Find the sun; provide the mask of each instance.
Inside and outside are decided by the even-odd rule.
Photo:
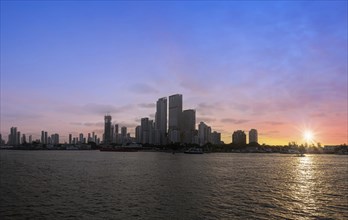
[[[304,140],[308,143],[312,143],[314,140],[314,135],[312,131],[308,130],[306,130],[305,132],[304,130],[303,136]]]

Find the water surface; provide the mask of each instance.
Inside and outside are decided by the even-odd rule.
[[[77,218],[98,219],[259,219],[348,219],[348,157],[341,155],[308,155],[304,157],[296,157],[292,155],[272,154],[211,154],[195,155],[143,152],[56,151],[4,151],[0,152],[0,219],[21,219],[25,218],[36,219],[73,219]]]

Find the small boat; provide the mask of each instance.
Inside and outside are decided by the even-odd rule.
[[[203,154],[203,152],[202,148],[191,148],[186,151],[183,152],[186,154]]]

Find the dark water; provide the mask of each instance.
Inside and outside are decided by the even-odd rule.
[[[271,154],[213,154],[195,155],[143,152],[130,153],[87,151],[0,151],[1,166],[0,171],[0,219],[82,219],[246,219],[348,219],[348,157],[337,155],[308,155],[304,157],[295,157],[291,155]]]

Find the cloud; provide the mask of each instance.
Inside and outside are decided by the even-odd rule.
[[[99,127],[103,127],[104,125],[104,123],[102,122],[84,122],[86,123],[78,122],[70,122],[71,125],[83,126],[90,127],[94,126]]]
[[[196,120],[197,122],[201,122],[210,123],[216,121],[216,119],[215,118],[203,117],[197,117]]]
[[[264,124],[275,125],[281,125],[286,124],[284,122],[274,121],[267,121],[263,122]]]
[[[139,107],[144,108],[155,108],[156,106],[156,104],[154,103],[142,103],[138,104]]]
[[[158,93],[159,91],[153,87],[152,87],[147,84],[141,83],[137,83],[139,84],[135,84],[129,87],[131,88],[129,88],[131,91],[132,92],[140,94],[154,93]]]
[[[249,122],[251,120],[241,119],[225,118],[224,118],[220,120],[221,122],[226,123],[241,124]]]

